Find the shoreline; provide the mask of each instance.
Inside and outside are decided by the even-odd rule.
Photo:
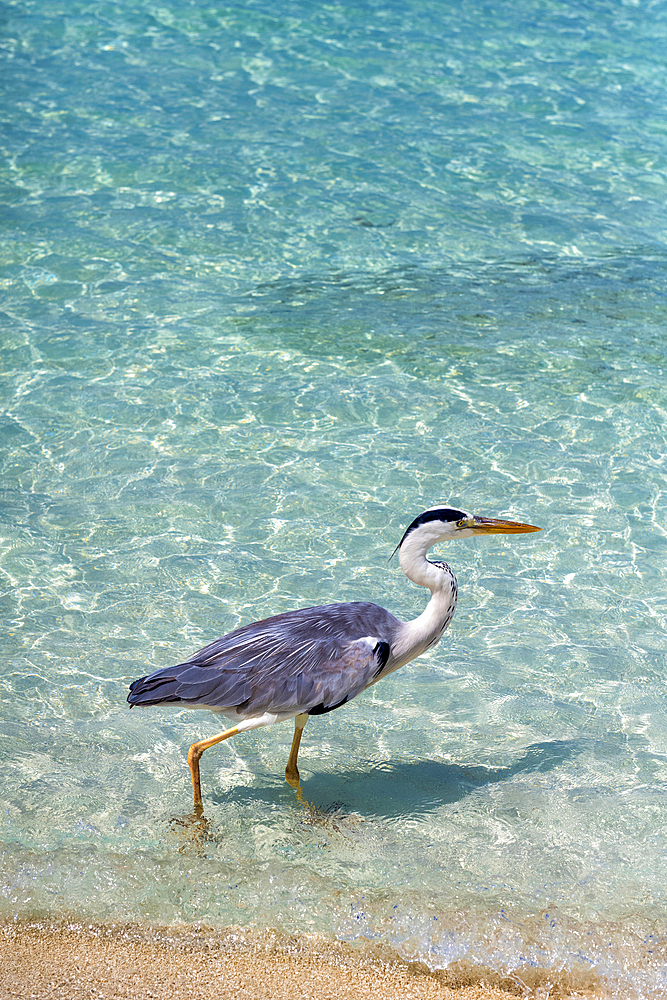
[[[19,920],[0,922],[0,984],[3,998],[28,997],[43,1000],[104,1000],[121,997],[136,1000],[209,997],[218,1000],[338,1000],[406,1000],[513,1000],[517,997],[540,996],[563,1000],[607,1000],[611,996],[600,982],[574,983],[566,974],[548,970],[525,969],[506,975],[459,963],[436,973],[417,963],[408,963],[386,948],[360,947],[315,936],[301,936],[269,931],[196,927],[146,927],[134,924],[100,924]]]

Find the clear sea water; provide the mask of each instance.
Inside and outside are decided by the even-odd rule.
[[[2,850],[0,916],[286,930],[384,944],[437,970],[463,961],[521,977],[532,967],[552,977],[597,978],[618,998],[667,996],[667,666],[666,516],[667,4],[641,0],[523,0],[512,5],[452,0],[186,2],[182,0],[17,0],[3,5],[1,316],[1,720]],[[440,500],[541,525],[541,534],[470,540],[438,550],[459,575],[457,617],[440,645],[340,711],[309,722],[300,754],[305,810],[283,778],[292,724],[255,731],[208,751],[201,762],[209,838],[193,844],[174,820],[192,808],[186,749],[221,726],[209,712],[127,711],[127,684],[243,623],[298,606],[353,599],[374,600],[407,618],[418,615],[427,599],[388,557],[412,516]]]

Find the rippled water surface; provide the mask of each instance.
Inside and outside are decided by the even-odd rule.
[[[665,380],[666,9],[664,3],[528,1],[514,6],[435,2],[231,4],[19,0],[4,7],[2,56],[10,89],[3,104],[0,371],[2,881],[2,916],[270,927],[385,943],[438,969],[461,959],[494,969],[601,977],[618,997],[659,997],[667,992],[667,762]],[[127,685],[136,677],[178,660],[236,625],[295,607],[349,599],[375,600],[407,619],[420,613],[426,598],[388,557],[412,516],[437,501],[542,525],[541,534],[469,540],[439,550],[459,575],[458,615],[439,646],[339,711],[310,721],[299,755],[306,809],[283,779],[292,725],[257,730],[210,750],[201,762],[208,830],[198,843],[178,820],[192,807],[187,746],[221,728],[208,712],[126,709]]]

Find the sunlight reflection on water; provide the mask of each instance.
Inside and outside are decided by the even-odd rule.
[[[598,969],[620,995],[648,996],[664,985],[665,720],[664,239],[660,202],[662,21],[642,9],[530,5],[506,21],[501,11],[416,3],[326,10],[295,4],[280,19],[258,3],[209,13],[174,1],[159,8],[121,3],[103,14],[75,2],[64,19],[40,4],[11,10],[16,106],[7,111],[15,136],[1,175],[14,229],[2,245],[2,597],[3,913],[106,921],[234,923],[381,941],[436,968],[462,957],[495,968]],[[135,677],[176,660],[238,624],[291,608],[337,600],[374,600],[407,618],[419,614],[425,599],[387,559],[410,518],[438,500],[543,526],[534,538],[477,540],[446,551],[462,586],[457,616],[441,646],[340,711],[310,722],[300,757],[305,795],[315,810],[302,811],[282,778],[290,727],[256,731],[208,753],[202,767],[210,832],[203,851],[183,849],[171,820],[190,808],[187,745],[218,727],[207,713],[125,711],[126,685]]]

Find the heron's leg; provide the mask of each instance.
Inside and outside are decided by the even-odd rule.
[[[192,744],[189,750],[188,757],[188,763],[191,771],[194,799],[195,812],[201,812],[203,808],[202,801],[200,784],[199,761],[204,751],[212,746],[237,734],[239,731],[238,727],[232,727],[221,734]]]
[[[297,766],[297,760],[302,734],[309,717],[307,713],[301,713],[295,717],[295,728],[293,740],[287,765],[285,771],[286,779],[295,789],[298,785],[299,779],[299,772]]]

